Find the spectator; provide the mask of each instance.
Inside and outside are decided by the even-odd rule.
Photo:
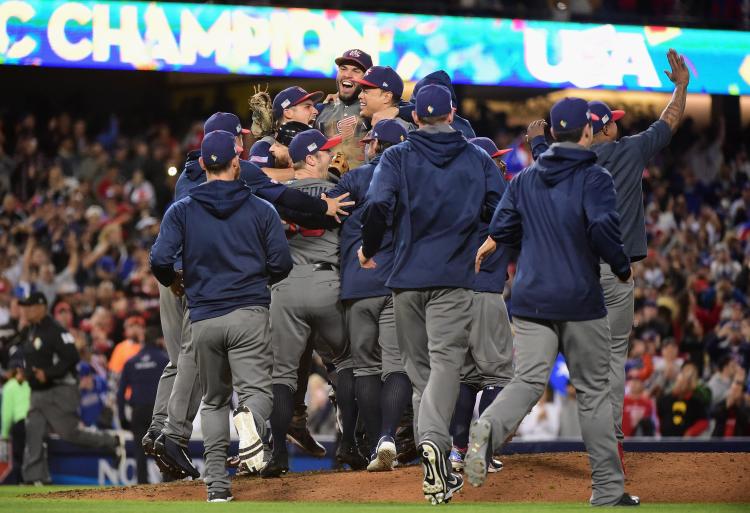
[[[21,473],[25,443],[25,422],[30,406],[31,389],[25,378],[23,356],[20,350],[12,357],[8,366],[9,374],[7,381],[2,388],[2,397],[0,438],[4,441],[10,440],[12,448],[12,458],[13,468],[9,477],[5,479],[5,484],[17,484],[22,482]]]
[[[720,359],[718,363],[718,367],[716,371],[711,377],[707,385],[711,392],[711,398],[710,409],[715,408],[719,403],[724,402],[737,373],[737,365],[733,358],[728,354],[724,354]]]
[[[169,361],[165,352],[156,345],[156,333],[152,330],[148,330],[145,343],[139,351],[125,363],[118,389],[117,398],[119,417],[121,425],[132,432],[134,440],[139,441],[144,437],[150,425],[158,383],[163,370]],[[134,444],[137,469],[136,473],[139,484],[149,483],[146,462],[146,457],[140,443]],[[128,419],[125,407],[127,403],[132,411]]]
[[[655,433],[655,408],[653,400],[649,396],[645,388],[642,380],[638,378],[630,378],[627,383],[627,392],[624,398],[622,426],[623,432],[626,437],[635,436],[653,436]]]
[[[80,408],[80,415],[82,423],[86,426],[91,427],[98,427],[107,429],[112,427],[112,423],[106,411],[108,396],[108,388],[106,379],[96,373],[92,366],[88,363],[82,360],[76,366],[79,378]]]
[[[717,437],[742,436],[746,436],[750,435],[750,404],[748,404],[747,397],[743,392],[745,387],[745,370],[739,369],[735,374],[725,398],[714,406],[712,412],[712,416],[716,421],[712,436]]]
[[[672,391],[661,397],[658,402],[658,413],[660,425],[660,429],[662,436],[698,437],[709,427],[707,415],[707,403],[699,391],[697,369],[692,363],[686,363],[682,367]]]

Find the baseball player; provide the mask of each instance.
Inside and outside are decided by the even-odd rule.
[[[414,129],[414,125],[398,117],[398,108],[404,88],[403,81],[396,71],[388,66],[371,66],[361,78],[353,79],[362,87],[359,95],[360,111],[364,123],[368,126],[372,126],[382,119],[394,118],[408,130]]]
[[[453,447],[449,456],[454,471],[462,471],[468,440],[468,432],[474,409],[477,393],[482,391],[478,410],[480,415],[492,402],[503,387],[509,383],[513,375],[512,354],[512,333],[503,294],[508,263],[516,255],[514,251],[505,247],[483,262],[473,282],[472,306],[473,318],[469,340],[469,348],[461,374],[461,382],[458,399],[451,423],[451,434],[453,438]],[[490,138],[482,137],[468,140],[487,153],[495,163],[501,176],[499,194],[505,191],[505,164],[499,157],[513,150],[507,149],[499,150]],[[480,223],[480,240],[484,241],[488,235],[489,223],[483,219]],[[502,462],[493,458],[489,466],[489,472],[498,472],[502,467]]]
[[[594,138],[591,150],[597,154],[597,163],[609,171],[614,179],[617,201],[617,206],[625,249],[632,263],[646,258],[647,251],[642,188],[642,173],[649,161],[668,144],[680,125],[686,105],[686,91],[690,76],[683,57],[670,48],[667,56],[672,72],[665,72],[675,86],[672,98],[657,121],[646,130],[635,135],[617,139],[618,132],[617,121],[626,114],[621,110],[612,110],[605,103],[598,101],[589,102],[589,109],[600,119],[593,121]],[[603,289],[608,320],[612,337],[610,371],[610,396],[620,457],[623,460],[623,445],[622,416],[625,386],[625,363],[628,352],[628,344],[634,316],[634,287],[632,281],[625,283],[618,280],[608,264],[603,262],[600,267],[600,282]],[[535,158],[547,149],[542,123],[537,122],[536,129],[528,133]]]
[[[356,253],[361,245],[361,223],[366,204],[365,198],[373,173],[383,151],[406,140],[407,132],[400,122],[390,119],[380,121],[363,141],[366,145],[367,163],[345,174],[337,185],[329,191],[329,197],[335,197],[348,191],[357,206],[341,227],[341,298],[345,308],[346,324],[354,366],[357,405],[366,430],[370,456],[368,471],[391,471],[396,455],[395,433],[412,393],[412,387],[403,365],[397,342],[392,295],[385,283],[391,270],[392,254],[392,235],[389,230],[377,254],[378,266],[373,270],[361,269]]]
[[[444,70],[438,70],[427,75],[422,79],[416,82],[412,92],[411,101],[400,104],[399,111],[399,117],[407,122],[411,122],[416,96],[421,88],[426,85],[431,84],[442,85],[449,89],[454,106],[458,107],[459,103],[449,75]],[[467,139],[475,138],[476,134],[468,120],[454,113],[454,120],[451,125],[456,130],[464,134]]]
[[[240,180],[240,161],[234,133],[218,130],[206,135],[201,145],[200,164],[207,173],[207,183],[191,190],[187,197],[173,204],[165,215],[158,237],[151,250],[151,264],[154,274],[163,285],[172,287],[180,293],[183,281],[188,303],[192,342],[196,352],[204,407],[200,416],[204,439],[208,502],[226,502],[232,500],[229,478],[225,466],[229,441],[229,413],[233,388],[239,396],[239,406],[233,413],[234,424],[239,435],[239,454],[244,466],[251,470],[259,470],[263,462],[262,436],[273,405],[271,382],[273,360],[269,332],[269,285],[284,279],[292,268],[291,256],[278,215],[271,205],[252,194],[252,189]],[[174,271],[177,255],[182,250],[184,278]]]
[[[557,142],[534,163],[511,181],[491,221],[490,236],[477,253],[477,269],[498,243],[510,247],[521,247],[513,289],[512,313],[515,330],[515,376],[471,427],[465,470],[471,484],[479,487],[486,478],[488,461],[494,450],[499,450],[520,422],[542,395],[560,347],[567,359],[571,382],[576,389],[580,425],[592,468],[592,505],[637,505],[640,501],[624,492],[624,475],[619,461],[608,395],[610,336],[603,295],[598,282],[599,258],[607,261],[620,281],[627,282],[631,276],[630,262],[621,242],[613,181],[608,172],[595,164],[596,154],[588,149],[593,141],[592,115],[585,100],[565,97],[554,105],[550,112],[553,135]]]
[[[393,268],[385,285],[393,290],[397,337],[405,368],[414,388],[413,402],[424,475],[422,490],[425,497],[435,504],[447,501],[464,486],[462,476],[452,473],[448,458],[451,448],[449,426],[458,394],[461,367],[466,355],[472,316],[472,288],[474,280],[472,249],[479,246],[479,221],[482,211],[492,212],[498,203],[501,177],[490,157],[452,128],[453,106],[449,89],[439,85],[427,85],[418,92],[413,118],[419,129],[409,133],[407,141],[386,150],[375,170],[367,196],[368,205],[364,214],[359,261],[364,268],[377,268],[377,253],[381,246],[389,219],[393,218],[394,246]]]
[[[188,456],[186,449],[192,430],[192,423],[199,409],[201,393],[197,376],[196,359],[190,339],[190,324],[187,317],[187,305],[184,298],[176,296],[166,287],[160,286],[160,316],[170,364],[164,370],[157,392],[152,423],[142,442],[146,454],[155,456],[160,465],[176,477],[199,477],[199,473]],[[256,195],[263,199],[289,208],[288,217],[293,218],[295,212],[333,215],[345,213],[341,207],[354,204],[350,202],[342,202],[342,197],[334,199],[318,199],[273,181],[255,165],[240,159],[240,177]],[[176,185],[175,197],[178,201],[186,197],[193,188],[205,182],[206,176],[199,163],[199,152],[191,152]],[[238,117],[230,113],[217,112],[204,123],[204,133],[222,130],[235,134],[235,143],[241,148],[243,130]],[[177,264],[179,270],[182,264],[178,259]]]
[[[369,54],[359,49],[351,49],[344,52],[342,56],[336,59],[337,73],[336,79],[337,93],[336,97],[333,101],[322,104],[314,126],[327,137],[342,136],[342,142],[338,150],[344,153],[351,168],[359,167],[364,161],[364,156],[360,141],[368,133],[368,128],[362,121],[360,110],[359,95],[362,87],[354,80],[361,78],[372,65],[372,60]]]
[[[278,132],[286,123],[294,122],[303,124],[310,128],[318,113],[315,106],[324,96],[323,92],[318,91],[310,93],[298,86],[292,86],[281,91],[274,98],[272,104],[272,115]],[[276,180],[283,181],[290,179],[293,175],[293,170],[291,164],[287,162],[276,162],[274,153],[270,150],[276,139],[271,136],[265,136],[254,143],[249,152],[249,160],[261,167],[264,172]]]
[[[341,464],[347,464],[354,469],[364,469],[366,460],[358,453],[354,439],[356,419],[353,367],[345,328],[343,310],[339,297],[340,281],[338,268],[339,262],[339,229],[309,229],[293,225],[289,241],[294,267],[288,278],[272,287],[271,320],[274,361],[273,378],[273,412],[271,416],[273,451],[271,459],[261,472],[261,478],[279,477],[288,471],[288,458],[286,439],[294,408],[294,394],[297,387],[300,359],[308,345],[312,343],[329,355],[336,369],[337,377],[336,397],[342,424],[342,440],[337,450],[336,459]],[[311,129],[297,134],[289,145],[289,153],[295,169],[295,179],[289,186],[316,197],[327,192],[334,184],[328,181],[328,168],[331,158],[330,149],[340,143],[341,137],[327,139],[319,130]]]

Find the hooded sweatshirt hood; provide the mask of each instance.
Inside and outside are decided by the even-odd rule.
[[[441,167],[452,161],[463,152],[468,142],[461,132],[456,131],[452,129],[449,131],[437,131],[429,128],[412,131],[408,135],[408,139],[415,149],[419,153],[432,164]]]
[[[580,145],[567,143],[556,143],[550,146],[548,150],[541,154],[537,162],[537,171],[541,179],[547,186],[552,187],[566,179],[568,176],[580,168],[587,168],[596,162],[597,156],[594,152],[586,149]]]
[[[250,188],[242,182],[238,180],[228,181],[216,180],[205,183],[191,190],[189,196],[215,217],[221,219],[225,219],[229,217],[242,206],[252,194]]]
[[[414,104],[418,90],[427,85],[434,84],[445,86],[450,91],[452,100],[454,107],[458,105],[457,97],[450,78],[446,72],[442,70],[438,70],[427,75],[416,83],[414,87],[411,100]]]

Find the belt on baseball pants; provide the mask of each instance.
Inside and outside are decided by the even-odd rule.
[[[334,271],[338,269],[332,264],[328,263],[316,263],[318,264],[313,264],[313,271]]]

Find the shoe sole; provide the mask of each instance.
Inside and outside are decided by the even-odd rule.
[[[304,452],[309,455],[317,458],[321,458],[325,457],[326,453],[326,448],[318,444],[316,450],[311,450],[303,444],[293,436],[287,433],[287,440],[294,445]]]
[[[486,457],[491,430],[489,422],[480,419],[474,422],[470,428],[469,439],[469,444],[465,461],[465,473],[471,485],[475,487],[481,486],[486,479],[487,473],[487,466]]]
[[[243,411],[235,414],[233,420],[240,439],[238,455],[240,459],[240,463],[237,469],[247,472],[257,472],[261,470],[263,466],[263,445],[255,425],[253,414],[248,411]]]
[[[225,499],[219,499],[207,500],[208,503],[222,503],[231,502],[233,499],[232,495]]]
[[[396,445],[392,442],[387,441],[380,444],[377,449],[376,458],[367,465],[367,470],[371,472],[375,472],[392,471],[397,454]]]
[[[434,505],[442,503],[446,498],[446,494],[450,498],[445,476],[445,462],[438,448],[431,442],[427,441],[420,444],[420,454],[424,473],[423,486],[423,492],[425,499]]]

